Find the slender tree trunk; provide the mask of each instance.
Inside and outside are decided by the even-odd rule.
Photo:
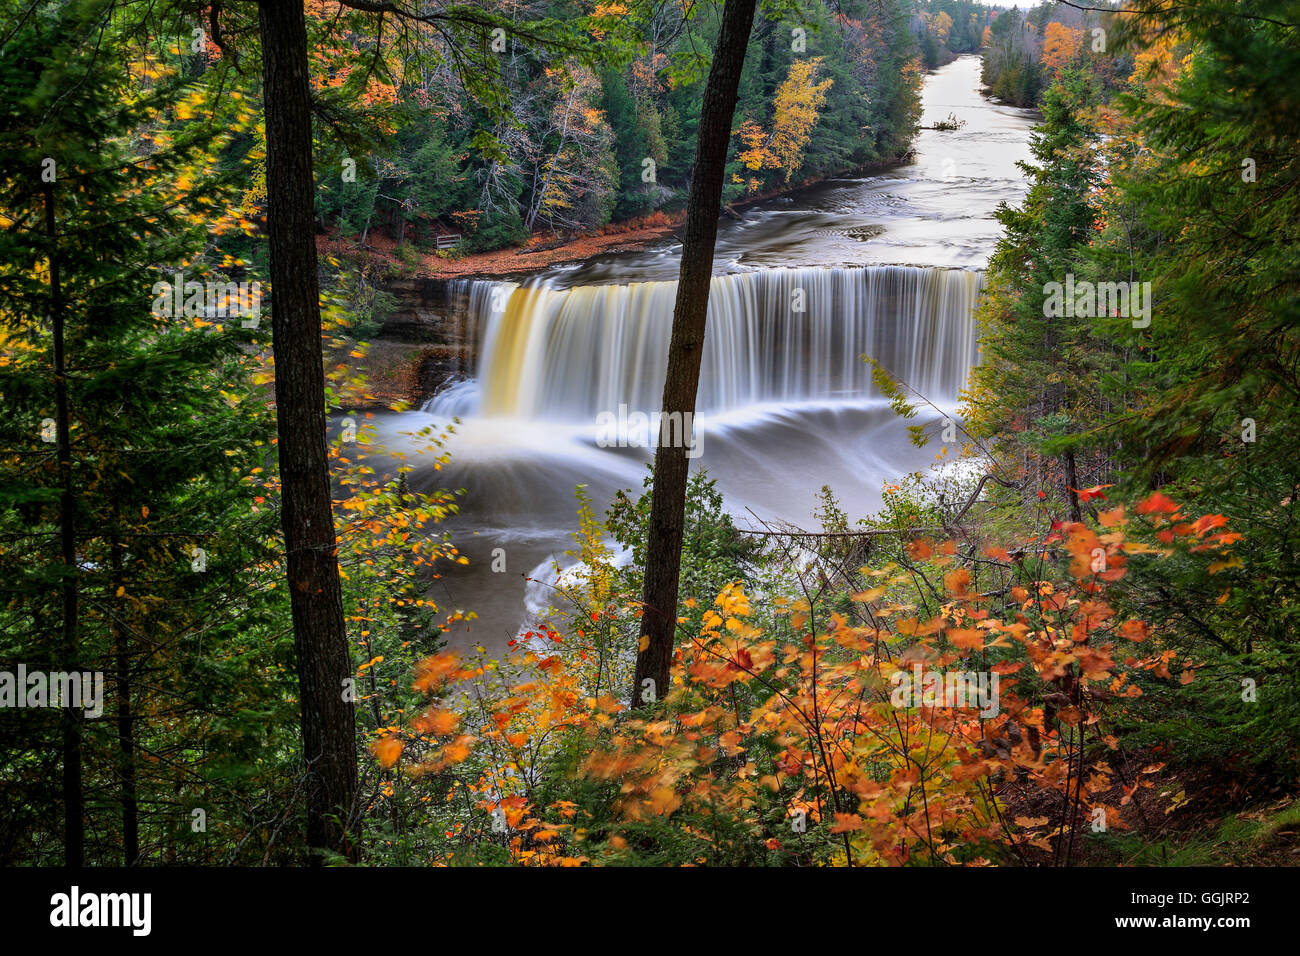
[[[1071,520],[1076,523],[1082,523],[1082,512],[1078,492],[1078,483],[1075,453],[1071,450],[1064,453],[1064,457],[1066,489]]]
[[[311,119],[306,27],[301,0],[261,0],[259,5],[267,147],[268,222],[279,464],[282,493],[282,516],[300,692],[302,733],[308,776],[306,794],[308,846],[354,855],[347,827],[357,788],[355,721],[352,703],[343,698],[344,681],[353,675],[343,614],[327,455],[321,323],[314,229]]]
[[[61,669],[70,673],[78,670],[78,636],[77,632],[78,592],[76,552],[76,499],[74,493],[65,347],[65,316],[62,296],[53,182],[44,185],[45,222],[49,244],[50,306],[55,397],[56,449],[60,479],[59,517],[62,569],[61,595],[62,614]],[[63,707],[63,797],[65,816],[65,864],[69,867],[84,866],[84,800],[82,792],[81,702],[60,701]]]
[[[118,745],[121,771],[121,801],[123,840],[123,861],[126,866],[136,865],[139,853],[138,805],[130,673],[130,661],[127,631],[121,620],[124,610],[124,602],[113,596],[108,597],[112,615],[113,649],[116,680]],[[122,563],[122,543],[115,532],[111,544],[111,596],[115,595],[124,582]]]
[[[531,233],[545,198],[556,167],[567,141],[569,122],[576,90],[576,85],[570,92],[566,105],[560,141],[548,169],[540,190],[536,192],[527,215],[525,226],[526,231]]]
[[[756,0],[726,0],[722,15],[720,32],[702,103],[696,152],[691,181],[662,410],[660,441],[656,450],[641,624],[641,645],[636,664],[632,697],[634,707],[651,703],[667,693],[674,644],[690,440],[687,424],[694,417],[725,165],[741,74],[754,16]],[[665,439],[672,414],[682,414],[681,443],[670,448]]]

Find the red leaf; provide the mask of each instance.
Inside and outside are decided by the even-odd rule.
[[[1179,506],[1161,492],[1156,492],[1136,506],[1136,511],[1140,514],[1163,513],[1172,513],[1177,511]]]

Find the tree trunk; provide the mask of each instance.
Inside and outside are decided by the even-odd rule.
[[[689,429],[684,424],[694,418],[723,179],[740,79],[757,0],[725,0],[720,32],[702,103],[696,152],[692,174],[662,407],[661,434],[656,451],[643,597],[640,646],[632,691],[633,706],[641,706],[662,698],[667,693],[674,640],[688,470]],[[668,448],[667,429],[672,413],[682,414],[682,443]]]
[[[1071,521],[1081,523],[1083,519],[1078,492],[1078,482],[1075,453],[1071,450],[1064,453],[1064,457],[1066,490]]]
[[[130,671],[129,636],[121,620],[125,612],[124,602],[115,596],[119,588],[125,585],[122,564],[123,545],[115,530],[111,543],[110,561],[111,567],[110,595],[107,600],[112,616],[113,650],[116,679],[118,744],[121,773],[121,799],[124,866],[136,865],[139,852],[138,804]],[[114,525],[119,522],[118,510],[114,508]]]
[[[62,609],[61,669],[69,673],[78,671],[78,570],[76,558],[76,498],[74,493],[65,347],[65,316],[62,296],[53,182],[44,185],[45,226],[49,241],[50,313],[52,328],[52,358],[55,392],[56,449],[60,479],[59,529],[61,545],[62,577],[60,586]],[[71,868],[84,866],[84,801],[82,789],[81,701],[60,701],[63,707],[63,786],[65,849],[65,865]]]
[[[306,27],[301,0],[260,0],[259,11],[263,67],[272,318],[282,516],[299,683],[302,732],[306,773],[307,844],[315,851],[326,849],[354,856],[348,829],[357,787],[355,720],[352,703],[343,698],[344,681],[353,675],[343,614],[327,454],[321,322],[314,229],[311,119]]]

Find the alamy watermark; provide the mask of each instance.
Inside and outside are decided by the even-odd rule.
[[[185,317],[210,319],[234,317],[242,318],[242,328],[257,329],[260,320],[262,295],[261,283],[257,281],[232,282],[211,280],[205,281],[187,280],[183,271],[173,274],[172,281],[161,280],[153,284],[152,291],[154,298],[152,310],[156,316],[172,318]]]
[[[702,452],[702,437],[695,433],[692,412],[656,412],[648,414],[640,411],[629,411],[627,404],[620,404],[617,413],[604,411],[597,415],[597,445],[603,448],[616,447],[620,448],[633,447],[646,448],[657,447],[653,437],[658,435],[658,444],[664,447],[686,447],[688,459],[698,458]]]
[[[98,893],[81,891],[79,886],[73,885],[67,893],[55,893],[50,899],[51,911],[49,919],[50,925],[57,928],[96,927],[117,927],[130,928],[134,936],[148,936],[151,931],[151,894],[147,892]]]
[[[1049,282],[1043,286],[1044,295],[1043,314],[1046,318],[1068,317],[1119,316],[1131,318],[1134,328],[1147,328],[1150,324],[1152,297],[1150,282],[1076,282],[1073,274],[1067,274],[1065,283]]]
[[[924,671],[922,665],[914,664],[911,671],[899,670],[891,675],[891,704],[899,709],[915,707],[979,708],[981,717],[987,718],[997,716],[1000,710],[999,695],[999,674],[982,670],[978,672],[962,671],[956,672]]]
[[[93,720],[103,714],[104,680],[103,672],[48,672],[40,670],[28,671],[26,665],[19,663],[15,672],[0,670],[0,708],[42,708],[59,707],[82,708],[86,717]]]

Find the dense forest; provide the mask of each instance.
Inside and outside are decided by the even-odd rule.
[[[1126,53],[1107,60],[1089,53],[1090,28],[1047,20],[1038,68],[1046,86],[1036,98],[1043,116],[1032,141],[1031,186],[1024,205],[999,213],[1005,232],[989,269],[990,283],[980,313],[985,351],[970,393],[968,425],[1020,487],[1001,486],[994,510],[1017,521],[1037,510],[1032,491],[1057,500],[1056,515],[1078,526],[1124,527],[1124,503],[1139,500],[1137,514],[1167,514],[1165,539],[1186,533],[1191,515],[1198,539],[1242,542],[1233,555],[1206,564],[1180,557],[1141,569],[1115,593],[1115,608],[1168,635],[1167,648],[1197,663],[1197,682],[1157,689],[1136,701],[1125,725],[1130,743],[1159,746],[1206,770],[1233,767],[1263,787],[1286,788],[1297,776],[1294,595],[1297,543],[1291,526],[1297,475],[1285,449],[1297,398],[1294,360],[1296,130],[1290,126],[1297,49],[1281,3],[1253,5],[1250,15],[1234,4],[1203,4],[1168,23],[1107,17],[1097,35],[1118,39]]]
[[[716,42],[719,10],[664,4],[625,24],[616,37],[632,45],[626,55],[583,64],[517,39],[501,39],[501,90],[510,102],[509,116],[492,117],[450,64],[368,83],[364,90],[394,134],[389,152],[369,153],[346,182],[334,173],[342,156],[320,166],[316,206],[322,225],[364,245],[374,230],[383,229],[396,241],[436,249],[438,236],[464,237],[464,249],[488,249],[521,242],[534,232],[570,234],[685,206],[703,89],[702,53]],[[908,0],[861,0],[832,4],[817,1],[758,20],[742,76],[724,194],[730,200],[901,157],[915,127],[920,77],[915,58],[921,40],[935,59],[949,31],[946,13],[929,14]],[[520,12],[540,18],[568,15],[565,5],[540,4]],[[331,84],[345,84],[351,67],[332,69]],[[632,7],[596,7],[612,16],[630,12]]]
[[[0,0],[0,398],[0,861],[9,866],[943,866],[1296,865],[1300,814],[1300,467],[1292,431],[1300,425],[1300,7],[1292,0],[991,7],[968,0],[436,3]],[[836,356],[869,371],[892,425],[936,467],[882,475],[863,456],[858,483],[882,486],[879,509],[855,512],[827,477],[806,527],[739,512],[683,441],[652,444],[643,483],[604,500],[574,481],[568,554],[503,652],[455,636],[484,609],[445,599],[445,576],[471,562],[451,523],[474,492],[441,481],[467,423],[418,421],[396,449],[383,447],[366,355],[394,299],[382,282],[437,261],[538,241],[558,243],[648,217],[681,227],[661,413],[692,417],[720,287],[712,272],[720,216],[837,176],[910,175],[927,73],[977,53],[995,108],[1034,107],[1021,198],[996,209],[997,235],[972,314],[979,354],[954,412],[870,355]],[[527,308],[547,286],[524,286],[491,312],[498,343],[538,347]],[[804,314],[800,288],[752,322]],[[784,357],[821,334],[809,330],[769,346]],[[394,256],[384,276],[367,270],[368,248]],[[865,302],[839,294],[835,324]],[[817,477],[821,462],[804,456],[788,467]],[[754,440],[742,470],[773,450]]]
[[[1133,74],[1138,48],[1121,42],[1111,46],[1109,33],[1122,23],[1104,9],[1049,2],[1023,10],[1015,6],[995,18],[983,35],[983,82],[993,97],[1022,106],[1035,106],[1065,68],[1082,69],[1089,73],[1107,96],[1123,92]]]

